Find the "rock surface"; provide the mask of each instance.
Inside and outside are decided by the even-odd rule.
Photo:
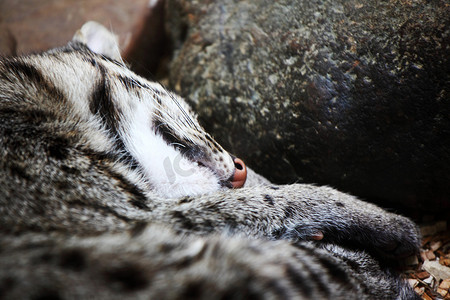
[[[207,130],[213,133],[217,140],[256,170],[275,182],[282,183],[297,181],[327,184],[387,206],[405,205],[418,209],[441,210],[450,209],[450,179],[450,7],[447,1],[404,0],[372,1],[347,0],[331,1],[246,0],[242,1],[169,0],[167,4],[167,27],[176,51],[170,72],[170,85],[194,106]]]

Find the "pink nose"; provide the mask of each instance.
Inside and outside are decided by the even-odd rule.
[[[247,174],[246,166],[242,160],[238,158],[235,158],[234,161],[235,166],[235,170],[231,183],[234,189],[235,188],[241,188],[244,184],[246,180]]]

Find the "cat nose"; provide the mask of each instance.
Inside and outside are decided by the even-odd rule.
[[[233,188],[241,188],[244,184],[246,180],[247,176],[247,171],[246,167],[244,163],[241,159],[237,158],[234,158],[235,169],[231,182]]]

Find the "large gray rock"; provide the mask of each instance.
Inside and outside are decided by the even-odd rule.
[[[327,184],[388,206],[399,204],[436,210],[450,208],[450,62],[450,8],[447,0],[377,1],[342,0],[328,1],[247,0],[241,1],[198,1],[168,0],[168,27],[176,51],[170,74],[170,86],[189,100],[199,114],[200,119],[217,140],[265,176],[276,182],[300,181]]]

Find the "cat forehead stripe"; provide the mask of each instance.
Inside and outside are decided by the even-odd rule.
[[[98,68],[100,75],[98,79],[94,84],[92,93],[90,97],[90,103],[89,107],[92,113],[101,117],[101,118],[114,134],[116,134],[120,123],[121,113],[115,104],[112,98],[111,91],[110,83],[105,69],[102,65],[98,65]]]

